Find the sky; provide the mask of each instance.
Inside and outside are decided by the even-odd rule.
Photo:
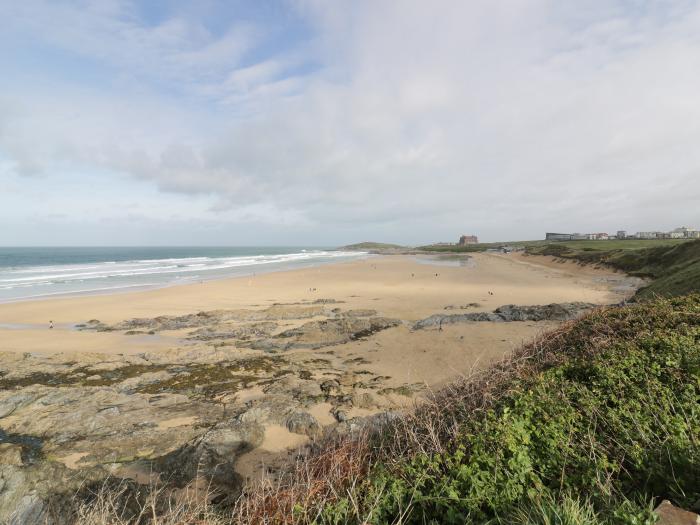
[[[337,245],[368,240],[414,244],[457,240],[460,234],[475,234],[485,241],[543,238],[545,231],[579,232],[668,230],[683,225],[700,227],[700,1],[570,0],[336,0],[201,0],[197,2],[173,0],[0,0],[0,245]]]

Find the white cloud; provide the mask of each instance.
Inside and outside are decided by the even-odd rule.
[[[30,91],[32,103],[13,110],[12,127],[0,125],[0,149],[28,174],[62,163],[118,171],[156,184],[162,191],[212,196],[210,211],[235,221],[279,222],[282,227],[302,226],[309,234],[331,239],[334,228],[362,238],[390,235],[401,241],[425,241],[471,229],[487,237],[534,237],[546,229],[606,230],[662,227],[693,221],[700,226],[696,203],[700,190],[700,103],[700,5],[694,1],[661,2],[643,5],[597,1],[586,3],[538,1],[426,2],[417,0],[401,2],[295,3],[314,31],[302,50],[282,49],[250,65],[240,59],[262,41],[265,29],[241,23],[217,38],[196,20],[171,19],[151,27],[138,22],[127,7],[115,3],[111,10],[86,8],[76,27],[44,31],[47,17],[64,22],[76,14],[64,5],[28,3],[10,11],[35,36],[75,53],[85,53],[120,67],[124,74],[155,82],[181,80],[186,87],[184,98],[161,97],[156,87],[127,92],[124,99],[113,93],[87,95],[88,116],[81,89],[47,93],[35,85]],[[83,108],[76,123],[69,120],[74,103]]]
[[[128,77],[143,77],[160,82],[179,82],[189,85],[221,77],[224,72],[238,67],[241,59],[260,39],[260,33],[250,24],[243,22],[233,25],[223,35],[215,35],[197,20],[181,16],[168,18],[157,24],[148,24],[139,17],[136,4],[128,0],[115,0],[108,2],[56,2],[44,0],[33,0],[24,2],[9,2],[0,6],[0,17],[11,22],[6,28],[5,41],[13,37],[21,43],[35,41],[96,61],[105,66],[120,68],[122,73]]]

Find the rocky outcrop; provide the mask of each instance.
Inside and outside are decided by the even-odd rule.
[[[190,333],[187,339],[204,341],[236,339],[245,340],[257,337],[263,337],[271,335],[277,328],[276,322],[266,321],[242,325],[219,325],[203,327]]]
[[[134,318],[112,325],[108,325],[94,319],[82,324],[77,325],[78,329],[84,330],[107,331],[125,331],[154,332],[169,330],[178,330],[195,328],[229,322],[268,321],[311,318],[325,313],[324,303],[319,305],[299,306],[275,305],[265,309],[257,310],[247,309],[206,311],[178,316],[161,316],[153,318]]]
[[[334,312],[338,318],[348,318],[371,317],[377,315],[377,311],[372,309],[355,309],[344,311],[339,310],[341,309],[335,309]]]
[[[242,421],[236,418],[217,424],[200,437],[170,453],[156,459],[151,463],[155,471],[161,473],[161,478],[181,488],[196,478],[201,478],[215,490],[224,492],[227,498],[234,500],[240,492],[242,479],[234,470],[235,462],[240,455],[260,445],[264,437],[264,428],[260,423],[253,421]]]
[[[293,433],[307,435],[312,437],[320,433],[321,427],[315,417],[307,412],[299,411],[300,412],[295,412],[289,416],[286,422],[286,426],[289,431]]]
[[[183,487],[199,477],[225,498],[236,498],[243,482],[234,469],[239,456],[260,445],[267,425],[279,425],[294,433],[314,438],[324,432],[315,411],[321,403],[338,422],[347,422],[355,409],[374,410],[393,404],[391,378],[370,372],[367,358],[323,348],[370,337],[378,332],[402,324],[399,320],[382,317],[373,309],[344,310],[335,306],[339,301],[325,299],[258,309],[218,310],[184,315],[132,319],[110,325],[93,318],[76,328],[94,331],[119,331],[128,334],[183,330],[174,334],[160,334],[173,342],[171,348],[124,354],[0,354],[0,522],[62,525],[71,513],[66,501],[85,488],[113,482],[129,485],[124,497],[134,502],[149,489],[128,478],[143,480],[153,473],[166,485]],[[250,350],[261,349],[275,352],[294,348],[313,350],[273,356]]]
[[[663,500],[656,508],[654,512],[658,517],[657,525],[700,525],[700,515],[680,508],[675,506],[667,500]]]
[[[570,303],[556,303],[545,305],[527,306],[505,305],[498,308],[493,312],[507,322],[518,321],[564,321],[576,318],[586,311],[596,307],[594,304],[581,302],[572,302]]]
[[[57,462],[46,462],[39,465],[10,465],[0,464],[0,522],[9,525],[67,525],[71,523],[76,502],[83,497],[88,497],[90,491],[97,485],[105,483],[108,474],[100,468],[87,469],[76,473]]]
[[[370,416],[356,417],[348,419],[344,413],[338,417],[339,424],[333,427],[329,427],[324,434],[327,438],[331,438],[350,434],[383,432],[388,426],[400,420],[401,414],[395,411],[385,411]]]
[[[465,310],[469,309],[478,308],[481,306],[480,304],[475,302],[472,302],[467,304],[461,305],[449,305],[444,307],[445,310]]]
[[[591,303],[577,302],[569,303],[556,303],[545,305],[520,306],[516,305],[503,305],[491,312],[479,312],[460,314],[436,314],[414,323],[413,329],[417,330],[451,324],[467,322],[504,322],[527,321],[563,321],[573,319],[585,312],[597,306]]]

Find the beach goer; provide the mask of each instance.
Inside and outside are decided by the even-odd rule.
[[[53,321],[51,319],[49,322],[49,329],[53,329],[54,327]]]

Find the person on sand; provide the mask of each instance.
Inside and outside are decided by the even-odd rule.
[[[53,329],[54,327],[53,321],[51,319],[49,322],[49,329]]]

